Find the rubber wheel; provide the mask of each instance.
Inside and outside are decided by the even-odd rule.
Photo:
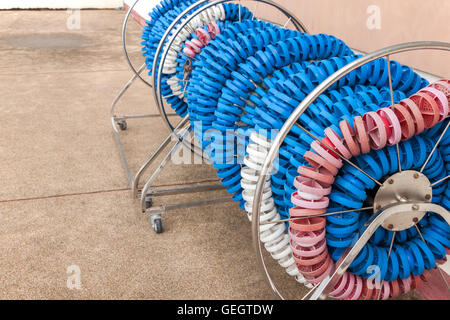
[[[147,209],[151,207],[152,207],[153,203],[153,202],[150,198],[149,200],[145,200],[145,208]]]
[[[153,227],[154,231],[158,234],[162,233],[163,232],[162,221],[161,219],[156,219],[154,222]]]
[[[123,120],[120,120],[116,123],[118,124],[120,129],[123,131],[127,130],[127,122]]]

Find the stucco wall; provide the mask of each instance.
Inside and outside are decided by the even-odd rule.
[[[342,39],[353,48],[366,52],[373,51],[393,44],[412,41],[432,40],[450,42],[450,0],[306,0],[273,0],[294,13],[308,28],[311,33],[325,33],[332,34]],[[124,0],[0,0],[0,9],[17,8],[113,8],[122,6]],[[394,59],[429,73],[442,77],[450,77],[450,52],[433,51],[417,52],[396,55]],[[258,15],[262,15],[274,21],[284,22],[286,20],[276,11],[259,3],[258,8]],[[248,1],[242,0],[243,4],[248,5],[250,9],[254,10],[256,2],[245,3]],[[148,0],[139,0],[143,2]]]
[[[413,41],[429,40],[450,42],[450,0],[309,0],[274,0],[294,13],[308,28],[311,33],[325,33],[332,34],[342,39],[351,47],[365,52],[369,52],[398,43]],[[441,76],[450,76],[450,52],[441,52],[427,51],[401,54],[393,58],[397,60],[427,72]],[[279,14],[265,6],[259,6],[258,11],[274,20],[280,21],[281,17]],[[251,9],[255,4],[249,4]]]
[[[123,0],[0,0],[0,9],[12,9],[47,8],[57,9],[64,8],[113,8],[122,7]]]

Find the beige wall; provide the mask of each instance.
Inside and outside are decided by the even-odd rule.
[[[366,52],[372,51],[398,43],[427,40],[450,42],[450,0],[273,0],[292,12],[304,23],[311,33],[323,33],[332,34],[346,42],[351,47]],[[407,53],[394,56],[393,59],[430,73],[443,77],[450,77],[450,52],[429,50],[419,52]],[[371,15],[367,13],[368,7],[374,4],[380,8],[381,28],[369,30],[367,26],[367,21]],[[268,17],[279,22],[282,16],[265,6],[259,6],[257,16]],[[254,8],[255,4],[249,4],[250,9]]]
[[[123,6],[123,0],[0,0],[0,9],[18,9],[16,8],[25,9],[46,8],[57,9],[61,9],[70,8],[74,9],[89,8],[118,8]]]

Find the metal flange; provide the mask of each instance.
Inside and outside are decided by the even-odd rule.
[[[391,204],[410,202],[431,202],[432,198],[432,188],[429,179],[423,174],[417,171],[409,170],[396,173],[387,179],[379,189],[374,200],[374,213],[383,208]],[[417,206],[408,211],[398,213],[385,220],[381,225],[386,229],[392,231],[402,231],[414,226],[417,223],[425,216],[426,211],[421,211]]]

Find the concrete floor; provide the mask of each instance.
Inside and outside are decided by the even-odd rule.
[[[0,110],[2,117],[0,128],[0,231],[0,299],[274,299],[259,269],[251,243],[250,223],[236,204],[224,204],[171,212],[164,217],[165,233],[157,235],[153,232],[149,219],[140,212],[138,202],[131,197],[125,172],[113,137],[109,115],[110,103],[131,74],[123,56],[120,33],[124,12],[113,10],[97,11],[87,10],[81,12],[80,30],[67,29],[67,11],[0,11]],[[129,129],[122,134],[131,169],[135,171],[168,132],[159,119],[129,120]],[[206,165],[171,165],[157,182],[164,185],[214,178],[214,171]],[[140,82],[136,83],[119,105],[120,113],[156,112],[150,90]],[[268,257],[269,269],[282,293],[289,298],[300,298],[305,290]],[[139,45],[140,28],[132,22],[128,36],[131,55],[137,66],[142,64]],[[81,273],[81,289],[68,289],[68,267],[79,266]],[[418,298],[413,293],[408,299]]]
[[[0,244],[0,299],[269,299],[274,298],[260,272],[251,243],[250,223],[235,203],[171,212],[164,218],[165,233],[157,236],[153,231],[149,219],[140,212],[138,203],[131,198],[126,177],[113,136],[108,114],[111,101],[131,75],[121,50],[121,27],[124,11],[81,11],[81,30],[69,30],[66,23],[69,15],[66,11],[0,11],[0,110],[2,117],[0,128]],[[129,129],[122,134],[130,161],[131,170],[135,171],[166,134],[167,130],[159,120],[129,120]],[[119,106],[120,113],[155,112],[150,90],[137,81]],[[171,166],[157,183],[167,184],[191,181],[197,178],[214,178],[214,171],[205,165],[189,166]],[[276,281],[288,297],[299,297],[304,290],[277,266],[269,263]],[[140,65],[139,43],[140,29],[132,22],[129,36],[132,58]],[[81,290],[67,288],[67,268],[73,265],[79,266],[81,273]]]

